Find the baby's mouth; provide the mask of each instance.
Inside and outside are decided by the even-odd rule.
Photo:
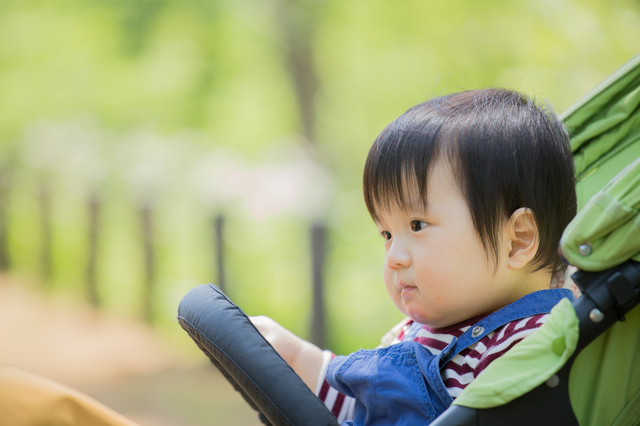
[[[400,282],[399,284],[398,282],[398,288],[400,292],[400,294],[403,298],[408,297],[415,291],[417,290],[417,287],[415,286]]]

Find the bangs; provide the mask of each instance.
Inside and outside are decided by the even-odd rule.
[[[387,210],[395,206],[405,210],[414,209],[427,209],[427,179],[431,166],[439,156],[439,148],[438,139],[440,131],[439,126],[424,126],[431,120],[426,120],[422,117],[418,117],[409,110],[406,114],[394,121],[378,136],[369,152],[365,165],[363,180],[363,186],[365,203],[372,218],[377,221],[379,216],[379,212]]]

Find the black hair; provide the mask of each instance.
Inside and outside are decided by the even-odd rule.
[[[566,267],[557,253],[557,245],[564,229],[576,213],[575,171],[566,128],[552,108],[546,103],[537,101],[521,93],[505,89],[484,89],[451,94],[416,105],[395,120],[382,131],[369,151],[364,170],[363,183],[365,203],[373,219],[378,220],[378,211],[395,205],[408,206],[417,201],[406,191],[414,182],[418,186],[420,207],[427,207],[427,179],[430,169],[441,156],[449,161],[461,192],[468,205],[475,228],[488,256],[491,251],[497,268],[501,227],[514,211],[522,207],[529,208],[533,213],[539,232],[539,248],[532,262],[536,270],[548,269],[554,272],[564,271]]]

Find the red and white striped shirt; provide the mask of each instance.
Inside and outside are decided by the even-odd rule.
[[[455,398],[461,394],[465,387],[475,379],[491,362],[501,356],[517,343],[532,333],[546,321],[550,314],[540,314],[513,321],[491,332],[477,342],[463,350],[449,361],[441,371],[443,381],[451,396]],[[339,423],[353,418],[354,399],[340,393],[329,385],[325,378],[326,370],[330,360],[334,356],[331,352],[325,351],[325,359],[317,387],[316,394],[336,417]],[[448,327],[436,329],[422,325],[412,339],[429,349],[432,354],[437,355],[456,337],[460,337],[463,333],[485,316],[471,319],[462,323]],[[391,330],[383,339],[383,345],[394,344],[401,342],[405,339],[407,333],[413,324],[412,320],[406,319]]]

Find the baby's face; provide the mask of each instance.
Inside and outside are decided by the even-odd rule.
[[[460,193],[450,167],[446,162],[438,160],[430,172],[427,189],[428,205],[426,211],[404,210],[397,206],[379,212],[378,228],[385,241],[386,252],[383,273],[386,288],[397,307],[405,314],[417,322],[433,327],[445,327],[495,310],[509,303],[510,287],[514,286],[506,277],[504,255],[508,257],[509,249],[503,241],[500,250],[501,261],[497,269],[486,253],[475,229],[466,201]]]

